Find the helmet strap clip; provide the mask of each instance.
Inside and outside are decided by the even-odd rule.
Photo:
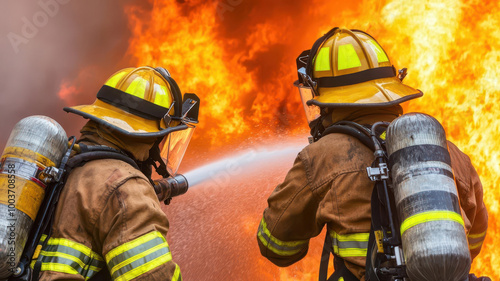
[[[171,118],[170,113],[175,103],[175,101],[173,101],[169,108],[167,112],[164,116],[163,119],[167,128],[170,127],[170,124],[172,120],[172,116]]]
[[[397,74],[398,79],[402,82],[403,80],[407,75],[407,68],[403,68],[398,71],[398,76]]]
[[[306,72],[306,68],[304,67],[303,67],[299,69],[298,72],[303,82],[303,84],[311,88],[315,96],[319,96],[319,94],[316,89],[317,87],[317,82],[312,79]]]

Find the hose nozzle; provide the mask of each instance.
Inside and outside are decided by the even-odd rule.
[[[157,195],[159,201],[164,201],[165,204],[168,205],[173,197],[181,195],[187,192],[189,185],[187,179],[183,175],[179,174],[174,177],[169,177],[154,181],[154,188]]]

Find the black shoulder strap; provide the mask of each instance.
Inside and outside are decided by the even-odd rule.
[[[377,266],[376,264],[372,264],[371,256],[375,254],[373,251],[376,246],[374,230],[380,230],[382,225],[387,224],[386,219],[382,216],[383,210],[380,204],[384,203],[379,201],[380,197],[378,193],[381,189],[375,184],[373,191],[371,202],[372,223],[370,233],[370,237],[368,245],[367,262],[367,271],[366,276],[367,280],[375,281],[380,280],[373,270],[373,266]],[[349,135],[357,139],[371,150],[375,152],[375,146],[370,136],[370,129],[357,123],[349,121],[340,121],[325,129],[321,136],[322,137],[329,134],[338,133]],[[326,280],[327,276],[327,271],[331,249],[331,242],[327,233],[321,259],[320,265],[319,280],[322,281]],[[379,137],[383,134],[385,130],[381,131],[377,131],[378,138],[382,145],[385,146],[385,141]]]
[[[382,223],[382,219],[381,214],[382,210],[380,206],[381,203],[378,194],[377,182],[372,192],[371,201],[371,207],[372,221],[369,238],[367,252],[365,269],[366,269],[365,277],[366,281],[380,281],[380,280],[374,269],[379,267],[380,260],[377,256],[377,246],[375,234],[375,231],[381,230]]]
[[[330,134],[335,133],[339,133],[348,135],[353,137],[357,139],[362,143],[373,151],[375,151],[375,147],[370,137],[369,133],[369,129],[357,123],[349,121],[340,121],[333,125],[326,128],[320,137]],[[326,235],[320,263],[319,276],[319,281],[326,281],[328,273],[328,266],[332,245],[331,239],[327,231]],[[345,280],[352,278],[356,278],[352,275],[347,274],[351,272],[345,272],[348,269],[345,270],[335,269],[340,275],[340,271],[347,273],[342,276]]]
[[[76,155],[69,159],[67,165],[68,169],[72,169],[77,167],[82,166],[87,163],[94,160],[109,159],[113,159],[120,160],[129,164],[135,168],[140,170],[136,162],[132,158],[118,150],[109,147],[103,146],[88,146],[81,144],[80,145],[82,152]]]
[[[339,133],[348,135],[353,137],[357,139],[373,151],[375,151],[375,148],[373,142],[367,134],[362,131],[358,128],[354,127],[351,125],[341,124],[337,124],[339,125],[333,125],[325,129],[322,136],[323,136],[334,133]]]
[[[328,276],[328,264],[329,262],[332,245],[331,238],[328,232],[326,230],[326,234],[323,248],[321,258],[319,272],[319,281],[323,281],[327,280]]]

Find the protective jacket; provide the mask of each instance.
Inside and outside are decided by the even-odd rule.
[[[49,240],[45,243],[46,235],[42,239],[43,247],[37,258],[42,260],[40,280],[107,280],[181,280],[180,268],[172,261],[172,256],[165,238],[168,230],[168,220],[161,208],[153,188],[146,176],[141,172],[123,161],[111,159],[90,161],[81,167],[73,169],[61,194]],[[93,139],[85,144],[110,144],[99,137],[89,135],[86,140]]]
[[[348,270],[361,280],[365,280],[365,263],[371,220],[371,207],[370,200],[374,184],[367,176],[366,169],[374,160],[373,152],[356,138],[347,135],[334,133],[325,136],[318,141],[304,148],[298,155],[284,182],[277,186],[268,199],[268,208],[266,208],[258,229],[257,238],[262,255],[278,266],[289,266],[304,257],[308,250],[309,239],[318,235],[325,225],[333,243],[331,250],[336,257],[342,258]],[[486,234],[488,216],[483,201],[483,191],[479,178],[468,157],[449,141],[449,148],[468,239],[472,259],[479,253]],[[391,121],[396,116],[381,118],[371,116],[353,121],[363,124],[371,124],[374,120]]]

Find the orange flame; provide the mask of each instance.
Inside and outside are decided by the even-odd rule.
[[[500,255],[497,249],[500,244],[493,239],[500,235],[500,226],[496,221],[499,211],[500,191],[496,188],[500,180],[500,150],[500,117],[494,104],[500,104],[499,78],[500,74],[500,2],[494,0],[484,1],[461,0],[431,1],[368,0],[352,4],[341,4],[329,1],[273,1],[223,0],[219,2],[158,0],[152,2],[154,8],[149,12],[133,5],[126,8],[132,33],[129,50],[133,62],[138,65],[160,65],[169,68],[183,91],[198,93],[202,98],[201,123],[193,142],[200,144],[208,139],[213,147],[241,140],[251,135],[288,134],[303,133],[307,131],[299,97],[291,83],[296,79],[295,58],[302,50],[310,47],[316,38],[334,26],[343,26],[365,30],[374,36],[386,50],[396,65],[409,68],[409,74],[404,83],[418,87],[425,93],[424,97],[407,105],[410,110],[424,112],[436,117],[447,130],[448,138],[469,155],[484,184],[484,200],[490,215],[488,235],[480,255],[474,260],[472,272],[500,279]],[[313,280],[317,278],[318,263],[311,260],[317,256],[305,260],[292,269],[281,269],[279,280]]]

